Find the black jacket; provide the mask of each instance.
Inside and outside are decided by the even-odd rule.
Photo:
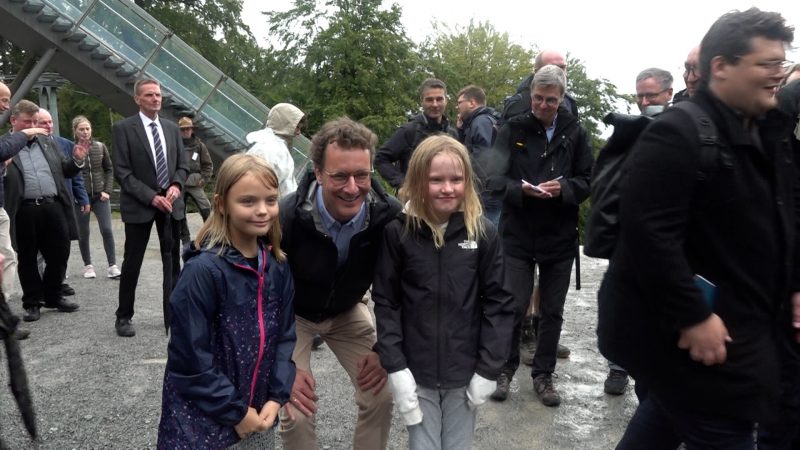
[[[424,227],[411,236],[405,232],[405,216],[399,217],[386,226],[372,289],[378,333],[378,351],[383,367],[390,373],[409,368],[418,384],[428,388],[452,389],[467,386],[474,372],[492,381],[498,377],[511,344],[511,330],[513,326],[513,308],[511,295],[503,285],[504,275],[501,246],[495,227],[486,219],[482,219],[486,230],[486,237],[476,242],[467,240],[467,232],[462,213],[451,215],[445,235],[445,246],[439,250],[434,247],[431,229]]]
[[[282,249],[286,252],[295,283],[294,309],[297,315],[313,322],[319,322],[349,310],[360,301],[372,282],[379,245],[384,226],[399,213],[401,208],[398,201],[386,193],[376,180],[372,179],[372,190],[367,198],[368,215],[366,228],[355,235],[350,242],[348,259],[337,269],[338,250],[331,238],[317,229],[311,209],[314,205],[310,202],[318,187],[313,172],[309,171],[301,181],[298,190],[282,198],[280,206],[280,219],[282,227]]]
[[[557,261],[575,257],[579,205],[589,196],[589,183],[593,161],[588,135],[574,116],[560,108],[557,118],[556,128],[552,141],[548,143],[544,127],[531,113],[513,118],[500,129],[495,145],[483,163],[488,175],[487,188],[496,192],[505,192],[500,229],[506,254],[519,258],[534,258],[540,261]],[[551,199],[539,199],[523,194],[521,179],[525,180],[535,185],[559,177],[565,177],[559,181],[562,195]]]
[[[420,113],[399,128],[395,132],[379,149],[375,156],[374,163],[375,167],[381,175],[391,186],[398,188],[402,185],[408,166],[409,161],[413,152],[422,140],[432,135],[446,133],[457,139],[458,135],[457,131],[449,125],[447,118],[443,116],[440,124],[428,119],[424,114]]]
[[[777,407],[778,375],[777,341],[791,334],[788,317],[789,293],[799,289],[796,261],[797,179],[788,137],[790,120],[776,109],[757,122],[763,149],[757,146],[739,115],[702,87],[690,101],[699,105],[716,125],[721,143],[717,169],[698,182],[701,143],[691,116],[677,108],[668,108],[642,133],[626,162],[627,180],[621,191],[620,238],[599,293],[599,347],[604,356],[626,368],[639,381],[643,381],[662,400],[679,408],[722,417],[759,421],[769,420]],[[731,337],[725,363],[708,367],[691,359],[687,351],[677,347],[680,330],[706,320],[712,311],[721,317]],[[717,285],[716,299],[712,310],[692,280],[697,273]]]

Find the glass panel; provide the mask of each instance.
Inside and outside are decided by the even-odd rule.
[[[161,83],[165,88],[173,93],[186,105],[196,109],[200,107],[217,82],[222,77],[222,73],[188,46],[177,38],[171,37],[155,55],[145,72]]]
[[[93,0],[46,0],[44,3],[74,22],[75,22],[82,16],[83,12]]]
[[[250,132],[261,129],[268,111],[266,107],[258,101],[232,80],[227,80],[220,85],[218,90],[213,93],[208,102],[202,111],[206,115],[243,145],[245,135]]]
[[[148,22],[138,14],[119,2],[101,0],[95,6],[81,25],[81,29],[86,32],[112,50],[138,67],[142,66],[164,37],[164,33],[155,25]]]

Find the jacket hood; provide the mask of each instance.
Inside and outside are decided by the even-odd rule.
[[[217,256],[220,247],[216,246],[208,248],[203,247],[198,248],[194,240],[192,240],[183,248],[182,257],[184,264],[190,260],[204,253],[208,253]],[[234,247],[229,246],[219,255],[231,264],[246,265],[248,260]],[[259,254],[262,248],[268,252],[270,252],[270,248],[267,241],[262,238],[259,238]]]
[[[304,115],[302,111],[294,105],[287,103],[279,103],[270,109],[267,120],[267,127],[271,129],[275,134],[284,137],[294,137],[296,128]]]

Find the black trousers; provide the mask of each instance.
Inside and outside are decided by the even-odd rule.
[[[141,268],[154,222],[158,234],[163,276],[162,287],[163,303],[167,304],[181,267],[178,254],[179,230],[178,222],[172,219],[170,214],[164,213],[159,211],[151,221],[143,223],[125,223],[125,238],[123,260],[121,271],[119,291],[119,302],[116,317],[122,319],[131,319],[134,314],[135,295]]]
[[[65,277],[70,247],[69,230],[66,217],[60,203],[57,201],[49,203],[36,205],[20,205],[15,218],[16,238],[18,257],[18,273],[23,293],[22,297],[23,307],[41,306],[43,304],[53,304],[61,298],[61,284]],[[37,253],[41,253],[45,263],[44,274],[40,275],[37,260]]]
[[[539,263],[540,312],[536,354],[533,359],[532,376],[551,373],[555,371],[557,350],[563,321],[563,312],[570,281],[573,258],[554,262]],[[519,366],[519,342],[523,318],[528,307],[534,284],[534,275],[537,262],[532,259],[521,259],[506,254],[505,261],[506,282],[512,294],[515,310],[511,349],[508,359],[502,371],[512,377]]]

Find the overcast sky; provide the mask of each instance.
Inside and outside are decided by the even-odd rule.
[[[770,1],[739,1],[713,2],[680,0],[667,2],[649,1],[583,1],[563,0],[542,2],[511,0],[480,1],[458,0],[405,0],[396,2],[402,7],[404,25],[409,37],[416,42],[422,41],[431,31],[430,23],[435,20],[454,26],[467,24],[472,17],[477,21],[488,21],[499,31],[508,33],[512,41],[526,47],[553,48],[567,52],[583,61],[591,78],[607,78],[616,85],[620,93],[635,93],[635,77],[642,69],[654,66],[669,70],[675,78],[675,92],[683,88],[683,63],[689,50],[700,41],[711,24],[722,14],[733,9],[746,9],[752,6],[765,10],[781,12],[789,24],[797,28],[795,44],[800,46],[800,0]],[[268,9],[287,10],[293,3],[289,0],[244,0],[244,20],[263,43],[266,35],[266,22],[260,12]],[[800,53],[793,48],[787,55],[787,60],[800,61]]]

